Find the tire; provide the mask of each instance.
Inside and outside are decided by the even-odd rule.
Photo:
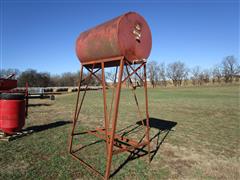
[[[50,100],[55,100],[55,96],[53,95],[51,95],[50,98]]]
[[[25,99],[25,95],[21,93],[1,93],[0,96],[0,100],[24,100]]]

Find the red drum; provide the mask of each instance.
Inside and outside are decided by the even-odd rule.
[[[14,134],[14,132],[16,132],[22,129],[22,128],[25,124],[25,96],[24,94],[10,93],[3,93],[1,94],[0,95],[0,130],[7,134]]]

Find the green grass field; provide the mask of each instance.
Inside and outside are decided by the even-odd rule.
[[[169,88],[163,89],[157,88],[148,90],[149,96],[149,111],[151,120],[159,121],[162,126],[157,128],[151,127],[152,162],[148,165],[148,157],[129,158],[129,153],[124,153],[114,156],[112,169],[113,179],[240,179],[240,165],[239,161],[240,153],[240,110],[239,86],[233,85],[231,86],[207,87]],[[21,138],[10,142],[0,142],[0,179],[97,179],[97,177],[87,170],[77,161],[72,158],[68,153],[68,141],[76,96],[76,94],[63,95],[57,96],[55,101],[34,99],[30,101],[29,117],[26,121],[25,128],[36,130],[33,134]],[[78,130],[94,129],[96,126],[101,127],[103,122],[103,107],[101,91],[88,91],[80,116],[78,126]],[[121,94],[121,99],[118,123],[118,130],[128,127],[125,131],[129,131],[138,125],[135,123],[140,120],[136,113],[135,103],[130,90],[124,89]],[[106,165],[105,156],[105,142],[97,142],[78,153],[79,156],[91,163],[103,173]],[[83,135],[75,138],[75,147],[80,143],[84,144],[96,142],[96,138]],[[137,93],[141,109],[144,110],[143,102],[144,102],[143,89],[137,89]],[[142,131],[141,126],[128,135],[129,137],[138,138]],[[163,128],[170,124],[178,123],[170,131]],[[108,90],[109,98],[111,94],[111,90]]]

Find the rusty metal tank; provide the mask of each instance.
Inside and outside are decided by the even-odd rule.
[[[76,52],[79,59],[81,63],[86,63],[98,60],[114,57],[120,56],[124,56],[127,60],[132,61],[146,59],[148,58],[151,50],[152,44],[151,32],[149,27],[147,23],[143,17],[138,14],[134,12],[129,12],[97,26],[91,29],[81,33],[77,40],[76,45]]]

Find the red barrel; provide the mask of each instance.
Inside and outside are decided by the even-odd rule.
[[[77,39],[76,46],[76,52],[79,59],[81,63],[91,62],[91,61],[120,56],[124,56],[127,60],[131,61],[138,60],[147,59],[150,53],[152,44],[151,32],[149,27],[143,17],[138,14],[134,12],[130,12],[111,20],[104,23],[80,34],[79,38]]]
[[[22,128],[25,124],[25,96],[24,94],[10,93],[4,93],[0,94],[0,130],[1,130],[7,134],[12,134],[22,129]]]

